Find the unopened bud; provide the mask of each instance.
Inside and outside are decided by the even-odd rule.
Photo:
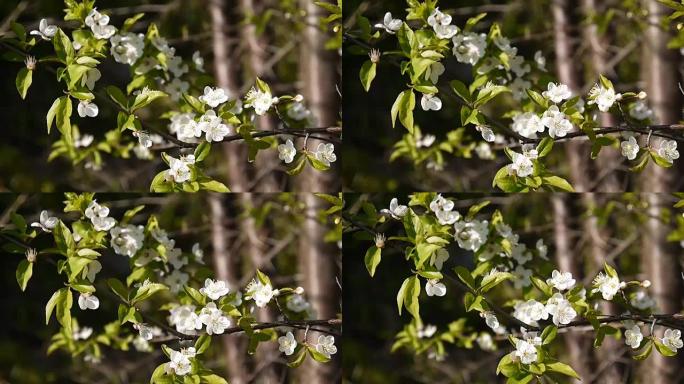
[[[280,293],[281,292],[277,289],[275,289],[272,291],[273,295],[274,296],[278,296]]]
[[[645,280],[641,282],[641,286],[645,288],[647,288],[651,286],[651,282],[649,280]]]
[[[384,248],[386,238],[384,234],[380,233],[377,233],[375,237],[375,246],[380,249]]]
[[[643,100],[644,99],[647,97],[647,93],[643,91],[642,91],[640,92],[639,92],[637,96],[638,98]]]
[[[376,63],[377,63],[380,61],[381,53],[378,49],[371,49],[369,53],[369,55],[371,62]]]
[[[24,62],[26,66],[26,67],[29,71],[33,71],[35,69],[37,61],[36,61],[35,57],[31,56],[27,56]]]
[[[300,286],[301,287],[297,287],[294,291],[296,294],[300,295],[304,293],[304,288]]]
[[[304,99],[303,95],[299,94],[297,94],[294,98],[293,100],[296,102],[302,102]]]
[[[26,251],[26,257],[30,264],[31,263],[35,263],[37,258],[37,252],[35,249],[31,248]]]

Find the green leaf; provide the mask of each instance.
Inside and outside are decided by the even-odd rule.
[[[604,264],[604,269],[607,274],[611,277],[618,277],[617,271],[610,265],[606,262]]]
[[[548,108],[548,101],[539,93],[530,89],[527,89],[526,91],[531,100],[532,100],[537,104],[543,108],[546,109]]]
[[[653,341],[658,352],[662,355],[668,357],[676,356],[677,352],[675,349],[674,351],[665,345],[660,341],[656,338],[653,338]]]
[[[600,74],[599,76],[600,82],[603,87],[607,89],[613,89],[613,85],[611,81],[607,79],[604,75]]]
[[[561,177],[557,176],[544,176],[542,178],[544,185],[549,185],[560,190],[568,192],[574,192],[574,189],[570,183],[565,179]]]
[[[655,151],[651,150],[652,151],[649,151],[650,156],[658,166],[665,168],[673,167],[671,166],[674,164],[663,157],[657,154]]]
[[[148,105],[154,101],[160,98],[169,96],[167,94],[161,91],[155,90],[146,90],[148,91],[143,91],[135,97],[133,104],[131,108],[131,112],[144,107]]]
[[[636,360],[644,360],[651,354],[653,347],[653,342],[649,341],[642,351],[638,354],[632,357]]]
[[[549,371],[558,373],[578,379],[581,379],[579,375],[575,372],[573,368],[566,364],[559,362],[553,363],[547,363],[545,368]]]
[[[33,263],[30,263],[27,259],[23,259],[19,264],[16,271],[16,278],[19,285],[22,291],[25,291],[27,284],[31,277],[33,268]]]
[[[107,283],[111,290],[118,296],[126,303],[128,303],[128,290],[124,284],[120,281],[119,280],[114,278],[107,279]]]
[[[374,245],[369,248],[366,253],[364,259],[365,264],[368,271],[371,277],[373,277],[375,273],[376,269],[379,264],[381,260],[381,254],[382,250]]]
[[[288,367],[294,368],[295,367],[299,367],[304,361],[307,355],[307,349],[300,345],[299,344],[295,350],[294,356],[295,354],[294,359],[289,362],[288,363]]]
[[[470,289],[475,290],[476,283],[469,270],[462,266],[458,266],[454,268],[454,269],[460,280],[470,288]]]
[[[470,292],[467,292],[464,296],[464,306],[467,312],[474,310],[481,312],[485,310],[483,306],[484,297],[479,295],[476,296]]]
[[[467,86],[462,82],[458,80],[451,80],[450,84],[454,92],[467,103],[471,103],[471,95],[469,90]]]
[[[75,53],[72,43],[68,36],[58,27],[57,33],[53,37],[53,43],[56,55],[59,59],[69,65],[73,60]]]
[[[542,345],[547,345],[551,343],[555,338],[557,334],[557,327],[552,325],[548,325],[543,331],[541,335],[542,341]]]
[[[201,305],[203,305],[206,303],[206,299],[204,295],[203,295],[196,289],[188,286],[184,286],[184,290],[192,300]]]
[[[538,157],[540,158],[544,157],[550,153],[553,147],[554,141],[552,138],[548,137],[544,137],[537,146],[536,149],[538,153]]]
[[[397,294],[396,301],[399,315],[401,315],[402,311],[403,304],[405,301],[404,297],[405,297],[408,285],[411,278],[409,277],[404,280]]]
[[[89,66],[77,64],[72,64],[67,66],[67,72],[69,76],[68,89],[73,90],[76,85],[79,84],[83,76],[87,71],[91,69]]]
[[[228,381],[227,381],[223,378],[215,374],[201,374],[199,375],[200,379],[200,383],[205,384],[228,384]]]
[[[53,231],[53,236],[57,247],[63,255],[68,255],[72,254],[75,249],[75,243],[72,235],[70,231],[66,225],[60,220],[56,226]]]
[[[55,117],[58,108],[62,98],[60,97],[55,100],[49,110],[46,117],[47,129],[48,134],[50,133],[51,127]]]
[[[168,289],[166,285],[158,283],[147,283],[149,284],[144,284],[139,288],[134,296],[131,300],[131,306],[150,297],[156,293]]]
[[[309,354],[315,361],[323,363],[330,361],[330,358],[317,351],[314,347],[307,346],[307,347]]]
[[[123,111],[128,112],[128,101],[125,95],[120,89],[115,86],[110,85],[106,87],[106,91],[109,96]]]
[[[211,145],[209,142],[205,141],[201,142],[196,148],[194,152],[195,159],[195,163],[203,161],[208,155],[210,153]]]
[[[546,297],[551,297],[552,295],[552,290],[550,286],[545,282],[537,277],[533,276],[530,277],[530,278],[533,285],[538,289],[543,292]]]
[[[126,32],[129,31],[134,24],[146,14],[142,13],[137,13],[137,14],[133,16],[128,18],[125,20],[121,29],[122,32]]]
[[[32,72],[26,68],[22,68],[18,73],[15,81],[16,87],[22,99],[25,99],[26,94],[32,82]]]
[[[209,347],[211,343],[211,336],[207,334],[204,334],[198,338],[194,345],[197,354],[201,354],[205,352]]]
[[[494,274],[489,274],[485,276],[482,280],[480,284],[480,290],[483,294],[487,292],[498,285],[502,282],[512,278],[514,276],[510,273],[506,272],[498,272]]]
[[[57,107],[56,112],[56,124],[57,128],[60,132],[65,140],[69,145],[73,146],[72,130],[71,128],[70,119],[72,112],[72,102],[69,96],[60,97],[60,101]]]
[[[405,90],[399,94],[392,107],[391,113],[393,126],[394,128],[397,117],[402,124],[409,132],[413,133],[413,111],[415,107],[415,95],[412,90]]]
[[[365,91],[368,92],[370,88],[372,82],[376,76],[376,70],[377,64],[371,61],[372,60],[367,60],[362,66],[360,70],[360,79]]]
[[[46,305],[45,312],[45,318],[46,326],[48,323],[52,313],[55,306],[64,288],[63,288],[59,290],[53,293],[53,294]]]
[[[70,288],[60,288],[61,293],[58,297],[55,307],[56,309],[56,317],[59,322],[67,331],[67,332],[71,333],[71,310],[73,302],[73,296]]]
[[[222,183],[218,181],[214,180],[209,180],[211,181],[205,181],[199,182],[200,187],[205,190],[222,193],[226,193],[230,192],[230,189]]]
[[[257,278],[262,284],[267,285],[272,285],[272,284],[269,277],[258,269],[257,268],[256,273]]]
[[[421,287],[419,277],[415,276],[410,277],[406,289],[406,293],[404,296],[404,305],[409,313],[416,319],[418,320],[420,319],[419,306],[419,296],[421,291]]]

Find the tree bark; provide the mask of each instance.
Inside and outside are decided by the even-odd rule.
[[[572,24],[570,18],[574,5],[571,1],[565,0],[553,0],[551,7],[554,24],[554,45],[556,57],[556,68],[559,81],[569,87],[574,94],[579,94],[580,90],[580,84],[579,77],[573,56],[572,36],[571,34]],[[570,140],[565,145],[567,159],[570,172],[570,178],[576,192],[584,192],[589,188],[588,171],[588,163],[585,155],[587,146],[575,141]]]
[[[230,257],[225,234],[225,226],[226,216],[224,208],[224,199],[226,195],[214,194],[213,193],[208,195],[208,200],[211,218],[211,229],[212,257],[214,266],[214,270],[218,279],[228,282],[233,289],[238,288],[238,277],[236,260]],[[247,375],[245,353],[245,346],[243,340],[238,335],[225,335],[221,337],[223,345],[223,353],[228,375],[229,381],[234,384],[247,384]]]
[[[599,36],[598,26],[592,22],[588,22],[590,18],[605,11],[605,6],[597,4],[597,0],[582,0],[582,9],[586,23],[583,29],[583,35],[589,46],[589,52],[592,71],[590,79],[597,79],[599,74],[609,76],[607,65],[607,58],[608,52],[606,48],[608,45],[607,37],[603,36]],[[617,169],[622,162],[622,158],[617,151],[611,149],[600,152],[595,163],[597,169],[613,170],[599,181],[595,189],[601,192],[616,192],[620,191],[620,186],[616,172]],[[600,113],[599,122],[602,127],[615,126],[616,122],[614,115],[607,113]]]
[[[229,23],[226,14],[226,10],[227,0],[210,0],[208,4],[211,19],[212,35],[212,45],[214,56],[214,70],[217,83],[218,86],[227,90],[232,97],[239,97],[239,87],[236,78],[237,71],[233,66],[234,61],[230,52],[230,48],[227,44],[228,38],[226,27]],[[248,179],[246,163],[247,158],[245,150],[242,146],[231,145],[230,143],[223,143],[223,150],[227,165],[227,173],[229,181],[229,186],[233,192],[240,192],[247,191],[248,187]]]
[[[259,77],[263,78],[266,74],[265,62],[266,56],[266,52],[264,48],[267,44],[264,38],[258,38],[256,30],[256,26],[252,24],[246,24],[241,27],[241,37],[246,47],[249,78],[251,82],[253,77]],[[275,154],[275,151],[261,151],[258,156],[259,168],[265,170],[265,173],[257,178],[254,189],[260,192],[276,192],[280,190],[275,175],[274,171],[279,165],[279,161]],[[240,9],[244,18],[257,14],[263,10],[256,8],[253,0],[240,0]],[[275,123],[269,115],[265,115],[257,117],[257,129],[265,131],[271,131],[275,129]]]
[[[659,124],[677,122],[680,118],[681,97],[677,85],[679,81],[678,68],[679,52],[667,49],[667,43],[671,37],[669,33],[660,28],[660,19],[670,11],[655,0],[642,0],[643,8],[648,12],[644,52],[642,59],[642,76],[647,85],[648,100],[654,112],[654,123]],[[648,216],[642,238],[642,267],[647,277],[652,283],[651,291],[658,305],[658,310],[668,314],[681,311],[681,268],[671,247],[666,246],[667,227],[658,219],[660,209],[666,201],[661,194],[645,193],[642,199],[648,203]],[[650,360],[650,364],[642,368],[641,373],[644,380],[654,384],[675,382],[679,362],[677,358],[667,358],[655,353]],[[667,192],[670,188],[672,172],[651,164],[643,172],[640,179],[642,192]],[[651,147],[658,148],[660,140],[651,138]]]
[[[554,230],[555,255],[559,270],[562,272],[568,272],[572,273],[574,278],[579,281],[581,274],[577,258],[573,258],[570,246],[570,233],[568,225],[569,220],[567,206],[568,202],[567,197],[571,195],[555,193],[550,195],[552,205]],[[570,364],[578,373],[583,378],[587,378],[590,374],[587,360],[588,342],[587,338],[580,335],[565,334],[564,341],[568,351]],[[581,383],[581,380],[574,380],[573,383]]]

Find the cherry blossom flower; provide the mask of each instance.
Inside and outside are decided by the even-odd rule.
[[[557,104],[563,101],[572,97],[572,93],[567,85],[561,83],[557,84],[550,82],[547,86],[547,91],[542,92],[542,96],[549,99],[554,103]]]
[[[500,324],[496,316],[493,312],[485,312],[483,316],[484,316],[486,324],[493,330],[499,328]]]
[[[510,89],[513,97],[515,101],[520,101],[527,98],[527,94],[526,90],[531,88],[531,83],[528,81],[520,77],[516,77],[509,85],[509,89]]]
[[[77,106],[77,110],[80,117],[96,117],[99,111],[98,106],[94,103],[89,101],[81,100]]]
[[[196,331],[202,328],[202,323],[195,311],[195,306],[191,305],[182,305],[171,309],[169,319],[169,324],[175,327],[177,332],[190,335],[194,335]]]
[[[229,318],[223,314],[221,310],[217,308],[215,302],[210,302],[202,309],[199,316],[199,320],[206,326],[206,331],[208,335],[217,334],[223,334],[226,328],[228,328],[231,326],[231,322]]]
[[[111,53],[116,61],[123,64],[133,65],[143,54],[145,44],[144,41],[144,35],[142,34],[126,33],[112,36],[110,40],[111,44]]]
[[[588,104],[596,104],[600,111],[605,112],[609,110],[615,102],[621,98],[621,95],[618,93],[616,94],[613,88],[606,88],[601,85],[595,84],[595,86],[590,90],[589,95],[589,100]]]
[[[428,68],[425,75],[427,80],[428,79],[434,84],[438,83],[439,76],[441,76],[445,71],[445,69],[444,65],[439,62],[433,62]]]
[[[541,51],[537,51],[534,56],[534,60],[537,65],[538,68],[543,71],[546,71],[546,59]]]
[[[531,112],[526,112],[518,114],[513,117],[513,122],[511,126],[511,129],[519,134],[524,137],[532,139],[537,139],[537,132],[544,132],[545,126],[540,117],[535,114]]]
[[[167,366],[167,373],[173,372],[175,375],[182,376],[186,375],[192,371],[192,363],[189,355],[169,348],[169,355],[170,361]]]
[[[297,151],[293,144],[292,140],[288,139],[285,144],[279,144],[277,148],[279,155],[279,159],[283,161],[287,164],[292,163],[296,155]]]
[[[601,292],[602,296],[604,300],[612,300],[615,294],[620,290],[621,286],[620,280],[616,277],[611,276],[607,275],[602,272],[599,272],[598,276],[594,279],[593,284],[595,288],[591,292]]]
[[[428,296],[436,296],[443,297],[446,293],[446,286],[437,279],[431,279],[426,282],[425,290]]]
[[[390,34],[395,34],[401,27],[403,23],[401,19],[393,19],[391,13],[387,12],[384,16],[382,23],[375,24],[375,27],[381,29],[385,29],[386,32]]]
[[[555,288],[560,291],[568,290],[574,287],[576,280],[572,276],[571,272],[566,272],[562,273],[557,270],[553,270],[551,279],[547,279],[547,283],[551,286]]]
[[[332,355],[337,353],[337,348],[334,344],[334,337],[330,336],[320,335],[318,338],[316,346],[316,351],[324,355],[325,357],[330,358]]]
[[[88,309],[95,310],[99,308],[99,299],[94,295],[90,293],[81,293],[78,299],[78,303],[81,310],[85,310]]]
[[[480,159],[485,159],[490,160],[495,158],[494,154],[489,144],[485,142],[479,142],[475,148],[475,151],[477,155]]]
[[[90,219],[93,226],[96,231],[108,231],[113,228],[116,223],[116,220],[110,217],[108,217],[109,213],[109,207],[99,205],[94,199],[90,204],[85,211],[85,216]]]
[[[573,127],[572,123],[567,119],[565,114],[559,110],[556,105],[552,105],[547,111],[545,111],[540,121],[544,124],[544,126],[549,128],[549,136],[553,138],[558,137],[563,137],[567,135],[567,133],[571,131]]]
[[[454,25],[450,25],[452,20],[451,16],[443,13],[436,8],[433,13],[429,16],[427,20],[428,24],[432,27],[437,37],[441,39],[449,39],[453,37],[458,32],[458,28]]]
[[[292,332],[288,331],[286,335],[278,338],[279,347],[279,351],[283,352],[285,355],[289,356],[293,354],[297,346],[297,343]]]
[[[572,307],[569,301],[564,298],[560,293],[556,293],[548,300],[545,307],[545,311],[552,316],[552,321],[556,326],[569,324],[577,315],[576,311]]]
[[[629,109],[629,115],[635,119],[640,120],[644,120],[653,118],[653,111],[648,107],[647,103],[642,100],[638,100],[633,103]]]
[[[483,332],[478,335],[476,341],[481,349],[485,351],[492,351],[496,350],[496,345],[495,345],[492,337],[489,333]]]
[[[670,163],[679,158],[679,153],[677,150],[677,142],[674,140],[662,140],[658,149],[658,155],[660,156]]]
[[[331,163],[336,161],[336,156],[334,152],[334,145],[331,143],[319,143],[314,154],[314,156],[317,160],[321,162],[327,166],[330,166]]]
[[[108,25],[110,20],[109,15],[104,15],[100,13],[95,9],[94,9],[86,16],[85,21],[86,26],[90,27],[93,34],[96,39],[108,39],[112,37],[116,32],[116,28],[114,26]]]
[[[219,280],[214,280],[207,278],[205,281],[204,287],[199,290],[202,294],[206,296],[212,300],[217,300],[221,297],[227,295],[230,291],[230,290],[226,282]]]
[[[32,30],[29,35],[33,35],[40,36],[44,40],[49,40],[56,34],[58,29],[56,25],[48,25],[47,20],[43,18],[39,23],[39,30]]]
[[[475,64],[484,56],[487,44],[486,41],[486,35],[467,32],[465,33],[458,34],[452,38],[453,46],[453,53],[459,62],[466,63],[473,65]]]
[[[443,264],[449,257],[450,256],[447,250],[443,248],[440,248],[430,256],[430,265],[435,266],[436,269],[441,271],[443,267]]]
[[[518,358],[524,364],[530,364],[535,363],[538,357],[536,347],[532,344],[525,340],[521,340],[517,339],[515,343],[516,350],[513,355]]]
[[[307,109],[303,103],[299,102],[294,102],[287,111],[287,116],[297,121],[303,121],[308,120],[312,118],[312,112]]]
[[[182,58],[178,56],[174,56],[167,60],[167,65],[168,69],[173,75],[173,76],[177,78],[188,72],[189,68],[187,64],[183,63]]]
[[[390,202],[389,209],[382,209],[380,212],[383,214],[388,215],[397,220],[402,219],[408,212],[408,207],[405,205],[400,205],[397,198],[393,198]]]
[[[527,64],[522,56],[513,56],[509,58],[509,63],[511,70],[516,76],[521,77],[532,70],[529,64]]]
[[[522,265],[518,265],[512,272],[514,276],[513,283],[515,288],[518,289],[532,285],[531,284],[531,279],[532,271],[523,267]]]
[[[189,280],[189,275],[177,269],[165,277],[164,281],[169,287],[169,291],[174,294],[178,293],[182,288]]]
[[[536,150],[534,150],[527,152],[523,151],[522,154],[512,151],[510,152],[512,160],[512,164],[510,166],[510,170],[514,173],[519,177],[526,177],[532,175],[534,171],[534,163],[531,161],[537,157]]]
[[[200,264],[204,264],[204,259],[203,261],[204,253],[199,243],[194,243],[191,250],[192,254],[194,257],[196,262]]]
[[[142,248],[145,235],[144,234],[144,226],[135,226],[130,224],[128,225],[113,227],[110,232],[111,238],[111,245],[114,249],[115,253],[126,256],[131,257],[131,258]]]
[[[189,167],[190,163],[181,158],[182,159],[178,159],[168,156],[169,162],[169,168],[168,172],[166,176],[167,180],[171,181],[171,180],[177,183],[181,183],[190,180],[191,176],[191,171]]]
[[[72,336],[74,340],[86,340],[91,336],[93,332],[93,328],[89,327],[78,328],[77,326],[73,328]]]
[[[95,86],[96,81],[100,79],[101,77],[101,72],[96,68],[89,68],[85,73],[81,79],[81,86],[86,86],[89,90],[93,90]]]
[[[435,142],[436,138],[435,136],[430,134],[427,134],[423,136],[419,134],[416,138],[416,148],[420,148],[424,147],[425,148],[429,147]]]
[[[298,313],[306,311],[312,307],[305,299],[301,294],[295,294],[290,296],[285,306],[290,310]]]
[[[440,211],[436,213],[436,216],[439,223],[443,225],[449,225],[453,224],[462,218],[459,212],[455,211]]]
[[[256,280],[252,280],[247,286],[245,299],[250,300],[254,300],[256,305],[261,308],[266,306],[274,296],[275,292],[270,284],[264,284],[261,282]]]
[[[665,329],[664,336],[661,340],[664,345],[671,350],[675,352],[684,346],[683,342],[681,339],[681,331],[673,329]]]
[[[271,92],[259,90],[253,86],[245,97],[245,107],[249,107],[254,108],[256,115],[264,115],[271,107],[274,103],[278,101],[278,98],[272,97]]]
[[[199,96],[199,100],[205,104],[206,104],[212,108],[216,108],[219,105],[226,102],[229,98],[225,90],[221,88],[213,88],[205,85],[203,96]]]
[[[440,98],[433,94],[423,94],[421,100],[421,107],[424,111],[428,111],[432,110],[436,111],[440,110],[442,106],[442,102]]]
[[[204,59],[201,55],[199,51],[195,51],[192,56],[192,60],[195,67],[198,71],[203,72],[204,72]]]
[[[640,148],[634,136],[630,136],[627,140],[621,142],[621,154],[629,160],[634,160],[638,153]]]
[[[638,349],[643,339],[643,335],[638,325],[633,325],[633,326],[625,330],[624,334],[625,338],[625,343],[633,349]]]
[[[641,290],[635,292],[633,296],[630,300],[630,305],[638,309],[642,310],[646,310],[655,307],[656,303],[654,299],[649,296],[645,291]]]
[[[57,217],[53,217],[49,215],[48,211],[42,210],[39,217],[39,222],[33,222],[30,227],[39,228],[45,232],[50,233],[53,228],[58,224],[59,220]]]
[[[436,332],[438,328],[434,325],[430,324],[423,326],[421,323],[421,326],[417,327],[417,336],[420,338],[429,338],[433,336]]]
[[[483,245],[486,243],[489,232],[488,221],[479,221],[476,220],[472,221],[459,221],[454,224],[455,233],[454,236],[458,243],[459,247],[467,250],[476,251]]]
[[[173,80],[168,83],[164,86],[164,90],[169,94],[170,98],[174,101],[179,101],[183,93],[186,93],[189,89],[189,83],[178,78],[174,78]]]

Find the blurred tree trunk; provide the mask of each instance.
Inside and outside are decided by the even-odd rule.
[[[642,76],[646,83],[648,98],[655,115],[654,124],[666,124],[679,122],[680,117],[681,97],[677,85],[679,81],[678,70],[679,52],[667,49],[667,42],[671,37],[669,33],[660,28],[660,19],[670,11],[655,0],[643,0],[642,4],[648,13],[648,23],[645,34],[645,46],[642,65]],[[652,283],[651,291],[657,303],[659,312],[674,313],[681,311],[681,294],[680,265],[672,248],[666,245],[667,226],[659,220],[661,207],[665,205],[667,200],[661,195],[652,193],[641,195],[648,204],[649,217],[645,225],[642,240],[642,267],[646,276]],[[643,366],[641,372],[643,380],[655,384],[675,382],[679,363],[677,358],[666,358],[655,352],[647,365]],[[666,192],[670,187],[672,173],[651,163],[640,176],[641,189],[645,192]],[[652,137],[650,145],[657,149],[660,140]]]
[[[313,192],[329,191],[331,185],[326,173],[307,168],[296,180],[298,190],[304,192],[300,198],[305,208],[306,212],[299,241],[299,256],[300,270],[303,277],[303,286],[318,318],[333,318],[337,312],[338,292],[335,277],[335,254],[339,251],[323,241],[327,230],[316,218],[317,210],[321,207],[322,200],[316,197]],[[318,28],[320,18],[324,10],[309,0],[299,0],[300,8],[305,14],[305,26],[303,31],[300,52],[300,81],[304,98],[312,113],[318,126],[331,126],[337,121],[338,105],[335,83],[338,62],[334,52],[325,49],[326,34]],[[335,377],[336,368],[335,364],[320,364],[308,359],[300,373],[300,381],[313,384],[324,384],[336,382],[341,378]],[[307,146],[314,151],[319,143],[315,140],[308,140]],[[309,341],[315,343],[318,333],[308,332]]]
[[[569,87],[574,94],[579,94],[581,88],[575,59],[573,57],[574,51],[572,41],[573,37],[571,34],[572,25],[570,17],[575,6],[574,2],[567,0],[553,0],[551,5],[554,24],[554,43],[556,58],[556,68],[559,81]],[[588,190],[589,186],[588,176],[589,176],[586,152],[586,145],[576,141],[568,140],[565,144],[566,153],[571,181],[574,188],[577,192],[583,192]]]
[[[249,23],[245,23],[240,29],[242,40],[246,46],[249,80],[253,81],[253,77],[259,77],[263,78],[267,75],[265,66],[266,52],[264,48],[267,44],[266,40],[257,36],[256,25]],[[274,150],[259,151],[259,166],[258,173],[255,177],[255,190],[262,192],[276,192],[280,190],[278,186],[274,171],[279,167],[279,161]],[[262,9],[256,9],[254,0],[240,0],[240,7],[243,18],[247,19],[264,10]],[[275,129],[275,123],[269,114],[257,117],[257,127],[259,130],[270,131]]]
[[[226,31],[229,24],[226,5],[228,0],[210,0],[208,5],[211,18],[212,34],[212,42],[214,57],[214,72],[218,86],[227,90],[232,97],[239,97],[239,88],[236,75],[237,71],[233,65],[237,61],[233,60],[228,44],[229,37]],[[248,177],[246,163],[247,158],[245,148],[239,144],[224,143],[222,146],[227,165],[228,185],[233,192],[242,192],[248,190]]]
[[[570,232],[568,226],[569,219],[567,207],[569,203],[567,197],[572,195],[558,193],[550,194],[553,212],[555,255],[559,270],[562,272],[571,272],[574,278],[579,281],[581,276],[581,269],[578,264],[578,259],[573,256],[570,247]],[[564,334],[564,341],[568,351],[570,364],[578,373],[582,378],[586,378],[591,374],[587,363],[588,339],[580,334]],[[581,383],[581,380],[574,380],[574,383]]]
[[[597,79],[599,74],[603,74],[610,77],[609,68],[607,68],[607,57],[608,53],[607,49],[609,41],[605,35],[600,37],[597,24],[592,21],[595,16],[605,12],[605,5],[601,4],[597,4],[597,0],[582,0],[582,8],[585,20],[583,28],[583,33],[584,39],[588,42],[591,66],[590,79]],[[609,172],[606,176],[596,175],[600,178],[595,189],[601,192],[616,192],[620,191],[620,186],[616,172],[618,167],[622,162],[622,158],[617,151],[611,149],[601,151],[595,163],[597,170],[606,170]],[[600,113],[599,124],[604,127],[613,126],[616,124],[614,116],[609,113]]]
[[[218,279],[228,282],[233,290],[238,288],[237,260],[229,256],[225,232],[226,216],[224,208],[224,199],[226,195],[215,194],[211,193],[208,197],[211,219],[211,231],[212,255],[215,273]],[[221,337],[223,344],[223,352],[228,374],[227,376],[232,384],[243,384],[247,383],[247,377],[245,347],[243,340],[237,335],[225,335]]]

